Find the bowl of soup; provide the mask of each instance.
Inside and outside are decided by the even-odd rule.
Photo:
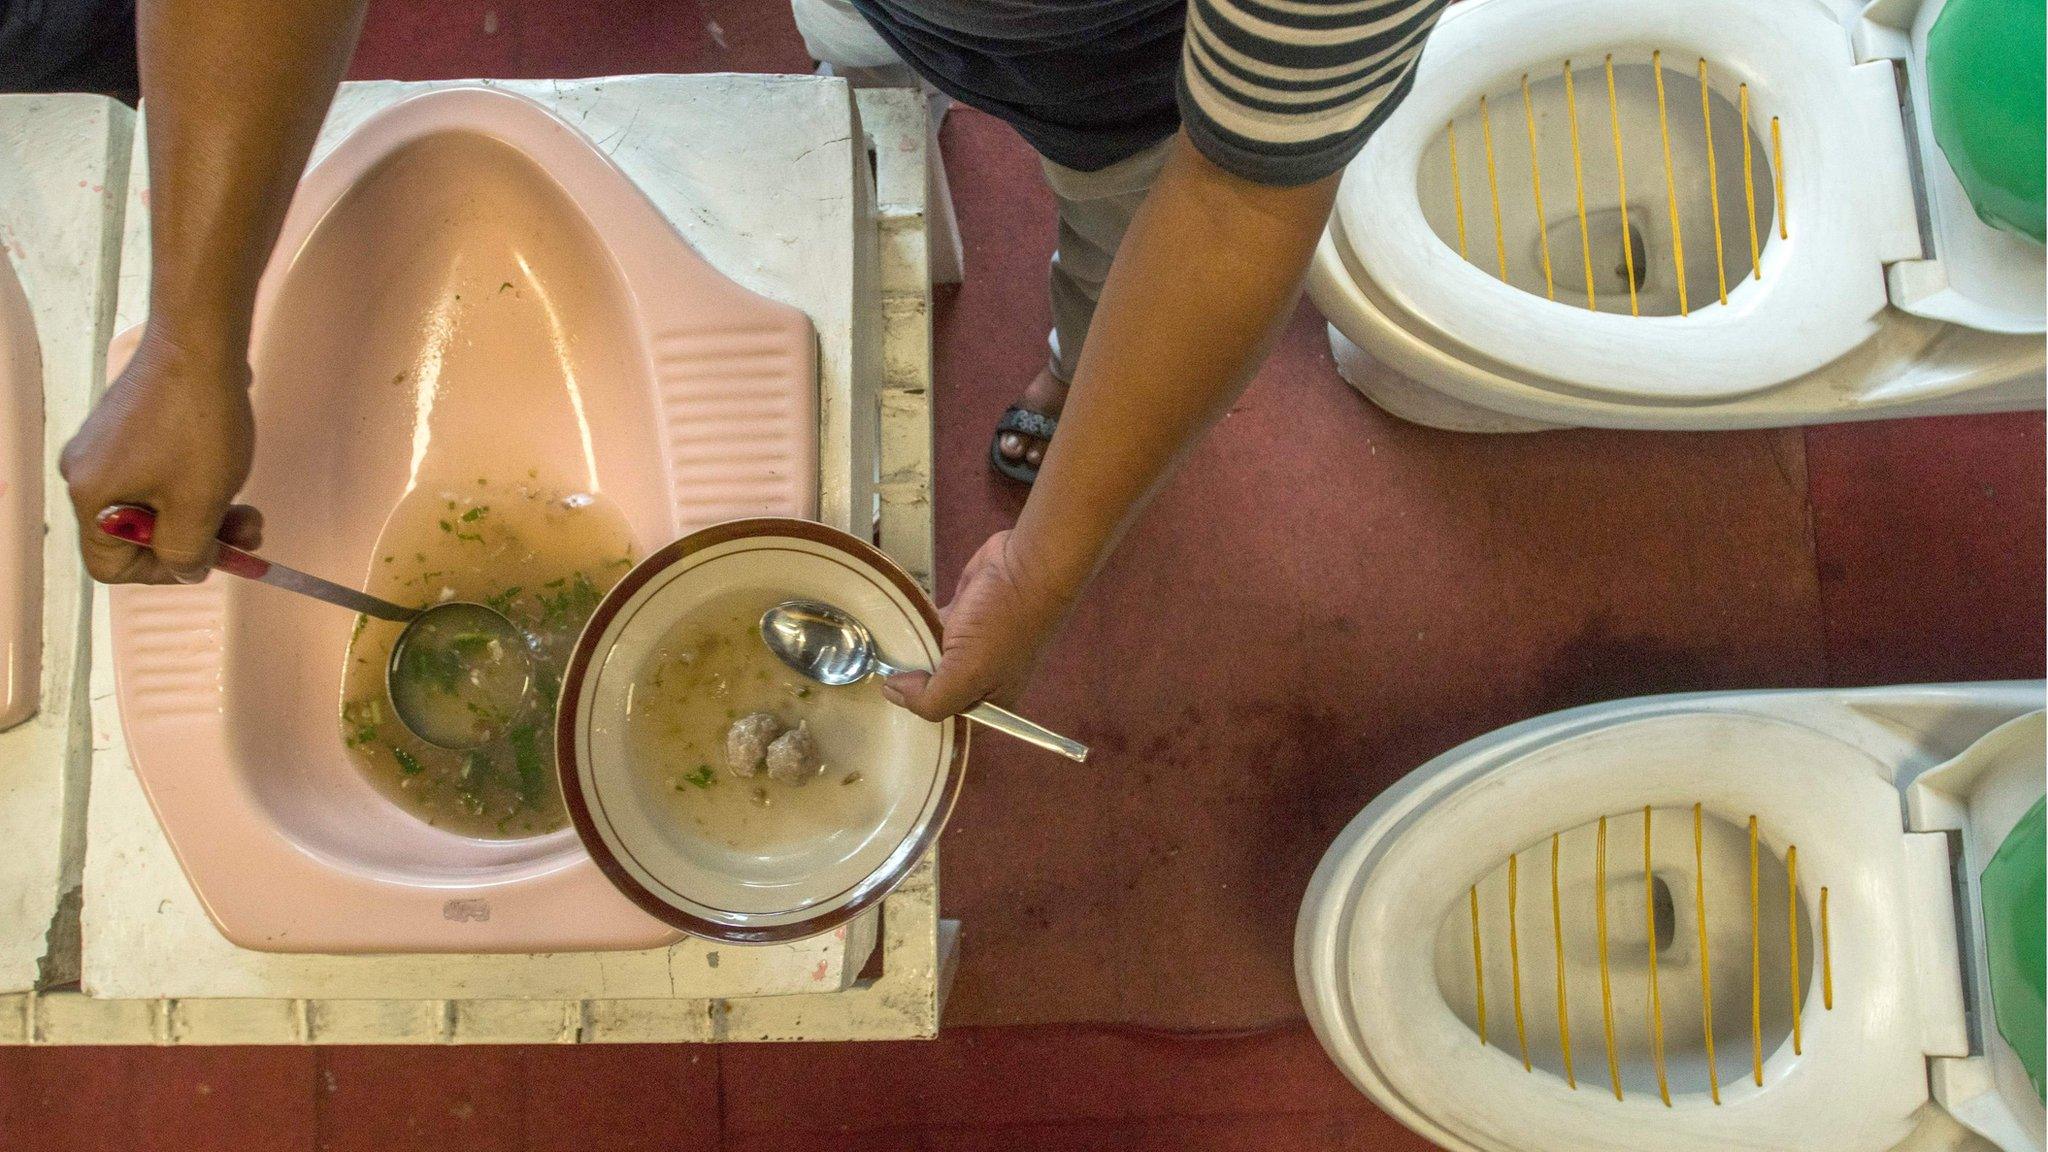
[[[959,791],[969,742],[965,721],[929,722],[884,700],[877,680],[838,688],[813,683],[782,664],[761,638],[759,620],[769,607],[796,597],[834,603],[866,624],[891,664],[930,669],[940,653],[938,614],[921,588],[884,554],[852,536],[806,520],[750,519],[712,526],[658,550],[627,572],[600,601],[571,653],[563,678],[554,740],[564,807],[586,848],[612,883],[649,913],[694,935],[729,942],[776,942],[831,930],[881,899],[907,875],[935,841]]]

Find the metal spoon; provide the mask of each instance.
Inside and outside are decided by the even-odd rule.
[[[507,718],[518,713],[532,682],[530,638],[500,612],[479,603],[452,601],[412,609],[267,560],[223,542],[218,546],[214,569],[320,600],[369,616],[406,624],[392,648],[386,671],[386,691],[402,724],[424,742],[457,751],[482,745],[499,735],[492,724],[479,724],[477,708],[435,707],[427,682],[419,675],[401,675],[401,667],[412,661],[409,654],[447,638],[483,635],[499,644],[498,654],[515,653],[525,664],[522,676],[504,678],[520,684],[516,699],[510,691],[497,693],[507,698],[472,702],[485,711]],[[146,548],[152,544],[156,513],[139,505],[112,505],[95,516],[97,526],[106,533]],[[466,657],[451,646],[448,650],[457,661]]]
[[[761,619],[761,630],[765,643],[788,667],[826,686],[845,686],[873,676],[891,677],[905,670],[887,663],[878,652],[872,636],[860,622],[834,606],[810,600],[790,600],[768,610]],[[962,713],[969,719],[1078,762],[1086,762],[1088,747],[985,701]]]

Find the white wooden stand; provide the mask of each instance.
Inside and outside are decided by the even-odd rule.
[[[0,997],[0,1043],[227,1043],[552,1042],[912,1038],[935,1034],[958,929],[938,919],[937,859],[929,859],[876,911],[840,933],[776,948],[732,948],[692,940],[653,952],[492,956],[307,956],[250,952],[228,944],[205,917],[134,780],[113,701],[103,596],[95,612],[89,805],[77,787],[65,792],[46,823],[82,822],[82,863],[52,851],[56,877],[83,875],[83,927],[72,928],[52,908],[40,926],[5,924],[1,947],[56,928],[74,960],[24,994]],[[928,585],[932,568],[929,259],[926,252],[927,128],[923,98],[904,90],[851,91],[836,79],[740,76],[648,76],[569,81],[504,81],[495,85],[539,101],[597,141],[706,257],[741,284],[804,308],[820,332],[821,519],[876,541]],[[138,131],[123,251],[119,256],[118,328],[147,313],[147,193]],[[440,84],[345,84],[316,148],[315,159],[376,109]],[[103,360],[52,406],[51,456],[83,415]],[[52,515],[58,549],[70,549],[63,504]],[[0,796],[0,828],[13,821],[12,799]]]

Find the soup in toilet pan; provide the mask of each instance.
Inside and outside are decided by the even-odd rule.
[[[257,330],[255,402],[261,449],[246,497],[269,513],[267,549],[311,570],[352,574],[368,589],[420,604],[441,594],[499,596],[521,584],[507,606],[569,635],[640,544],[674,534],[650,377],[630,301],[602,241],[556,182],[517,150],[475,132],[439,132],[401,147],[359,179],[301,246]],[[537,797],[529,781],[519,806],[505,801],[521,787],[516,762],[504,785],[463,797],[455,786],[464,763],[416,774],[447,781],[445,803],[400,805],[399,759],[347,748],[335,725],[338,708],[368,696],[354,662],[390,639],[363,635],[367,649],[350,653],[350,617],[264,588],[229,589],[226,707],[245,783],[300,846],[333,859],[415,875],[446,867],[468,878],[477,866],[552,866],[575,851],[561,820],[551,765]]]
[[[479,719],[494,736],[473,749],[453,750],[428,745],[398,723],[386,695],[385,672],[402,624],[361,618],[348,649],[341,706],[342,741],[380,792],[433,825],[474,836],[515,838],[551,832],[567,823],[554,770],[553,709],[569,649],[600,598],[634,563],[632,540],[619,513],[602,497],[542,489],[529,480],[505,485],[480,476],[468,487],[415,491],[400,503],[380,543],[367,590],[398,602],[423,605],[456,599],[485,604],[502,614],[530,638],[530,681],[523,705]],[[396,675],[432,679],[444,673],[456,678],[489,665],[484,653],[466,657],[458,635],[442,648],[413,642],[407,654],[447,655],[450,667],[401,667]],[[457,708],[482,711],[493,696],[450,690],[422,694]]]

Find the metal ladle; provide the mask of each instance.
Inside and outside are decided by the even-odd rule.
[[[873,676],[891,677],[906,671],[883,660],[870,633],[859,621],[836,607],[816,601],[791,599],[768,610],[761,619],[761,633],[769,648],[788,666],[808,678],[828,686],[846,686]],[[962,713],[966,718],[1078,762],[1086,762],[1088,747],[995,705],[983,701]]]
[[[504,718],[518,714],[532,686],[532,660],[529,636],[501,613],[483,604],[453,600],[421,608],[409,608],[262,558],[223,542],[212,565],[215,569],[333,604],[368,616],[406,624],[392,649],[386,669],[386,692],[401,723],[424,743],[459,751],[485,744],[500,734],[493,725],[478,723],[479,709]],[[525,675],[504,678],[504,683],[518,682],[518,693],[502,692],[506,699],[470,700],[477,708],[431,708],[424,678],[399,672],[416,645],[433,643],[441,637],[468,637],[480,634],[498,642],[500,654],[516,653]],[[152,546],[156,513],[139,505],[114,505],[102,510],[94,520],[106,534],[145,547]],[[458,661],[464,655],[450,647]]]

